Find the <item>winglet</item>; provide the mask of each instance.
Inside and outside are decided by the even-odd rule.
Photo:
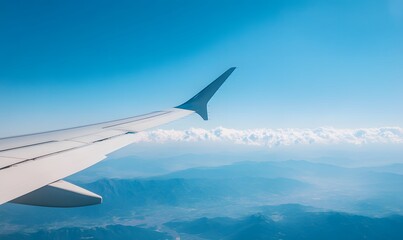
[[[207,105],[207,104],[212,97],[225,81],[231,74],[235,69],[235,67],[231,67],[220,76],[201,91],[193,97],[186,102],[176,107],[177,108],[195,111],[198,114],[205,120],[208,120]]]

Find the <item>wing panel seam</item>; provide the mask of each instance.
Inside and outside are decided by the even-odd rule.
[[[81,148],[83,148],[96,143],[112,139],[118,137],[123,136],[127,134],[133,134],[136,132],[125,132],[125,133],[117,135],[99,140],[89,143],[87,143],[84,145],[71,148],[62,150],[60,151],[54,152],[47,154],[35,157],[35,158],[26,159],[17,163],[16,163],[3,167],[0,168],[0,171],[7,168],[15,166],[20,164],[25,163],[29,161],[33,161],[38,160],[42,158],[50,156],[59,154],[65,152]],[[49,141],[52,142],[56,142],[54,141]]]
[[[146,117],[140,119],[136,119],[134,120],[121,123],[116,124],[103,127],[105,130],[105,128],[109,128],[121,125],[132,123],[144,120],[149,119],[156,117],[157,117],[171,113],[171,111],[167,111],[157,115]]]

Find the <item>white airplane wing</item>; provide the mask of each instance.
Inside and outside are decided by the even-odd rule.
[[[87,190],[62,180],[66,177],[89,167],[106,158],[108,154],[134,142],[136,138],[136,133],[148,129],[182,118],[196,112],[205,120],[207,120],[207,103],[232,72],[236,68],[230,68],[195,96],[183,104],[173,108],[133,117],[112,121],[72,128],[0,139],[0,204],[9,202],[32,205],[54,207],[73,207],[97,204],[102,202],[102,197]]]

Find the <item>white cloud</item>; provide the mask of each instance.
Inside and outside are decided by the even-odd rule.
[[[328,127],[324,127],[312,129],[299,129],[295,128],[279,129],[253,129],[241,130],[219,127],[209,130],[197,128],[193,128],[186,130],[162,130],[162,129],[138,133],[138,142],[154,142],[158,143],[179,142],[225,142],[229,143],[251,145],[271,147],[278,146],[300,145],[319,144],[352,144],[357,145],[375,143],[390,143],[399,144],[403,143],[403,128],[397,127],[368,128],[346,129],[340,129]]]

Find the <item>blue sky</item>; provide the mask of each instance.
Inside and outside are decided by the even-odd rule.
[[[238,68],[210,104],[210,122],[203,122],[195,116],[168,126],[178,128],[198,127],[209,128],[220,126],[232,128],[311,128],[325,126],[343,128],[393,126],[403,126],[403,4],[402,0],[312,1],[200,1],[145,1],[38,1],[1,1],[0,6],[0,104],[3,113],[0,119],[0,135],[4,136],[66,127],[125,117],[175,106],[186,100],[229,67],[234,66]]]

